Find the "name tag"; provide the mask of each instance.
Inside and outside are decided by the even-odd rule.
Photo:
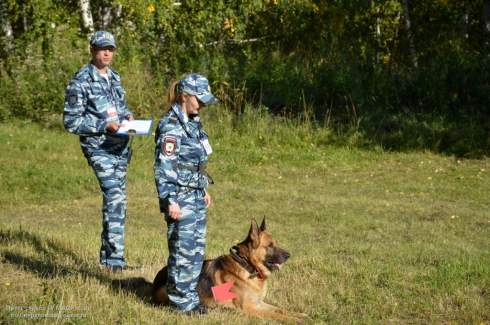
[[[115,107],[111,104],[107,109],[108,119],[107,117],[107,122],[111,122],[118,121],[118,113]]]
[[[207,155],[210,155],[212,153],[212,149],[209,143],[208,139],[203,139],[205,140],[201,140],[201,142],[205,150]]]

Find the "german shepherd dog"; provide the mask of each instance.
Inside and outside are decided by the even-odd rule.
[[[247,238],[236,246],[232,247],[229,254],[220,256],[215,259],[204,261],[197,288],[201,304],[211,308],[216,306],[211,287],[232,281],[235,281],[230,291],[239,297],[219,303],[223,307],[232,308],[252,316],[257,316],[285,321],[293,321],[300,324],[307,315],[290,311],[264,303],[267,289],[267,280],[271,275],[273,270],[282,270],[282,265],[291,255],[278,246],[276,240],[267,230],[267,221],[265,216],[259,228],[255,219],[251,219],[251,227]],[[167,305],[169,300],[165,290],[167,279],[167,267],[163,267],[155,277],[152,287],[152,296],[154,303],[161,305]]]

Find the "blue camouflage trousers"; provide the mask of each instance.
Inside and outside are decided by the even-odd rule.
[[[192,309],[200,303],[197,290],[197,284],[203,263],[205,249],[206,235],[206,209],[203,190],[186,188],[182,188],[178,195],[178,200],[181,211],[181,218],[177,220],[172,219],[167,215],[168,210],[164,211],[166,218],[168,229],[167,235],[169,251],[168,266],[168,276],[166,290],[168,296],[171,302],[171,308],[183,311],[188,311]]]
[[[103,202],[102,211],[103,217],[101,238],[100,261],[101,265],[125,266],[124,249],[124,228],[126,213],[126,180],[127,158],[126,150],[121,156],[107,154],[105,155],[98,154],[87,156],[88,164],[93,168],[103,194]]]

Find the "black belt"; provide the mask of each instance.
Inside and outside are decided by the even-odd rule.
[[[205,171],[206,167],[206,162],[202,162],[196,167],[192,166],[180,165],[179,163],[178,168],[180,168],[185,169],[193,171],[200,171],[198,172],[202,175],[206,175],[209,178],[210,182],[210,184],[214,184],[214,181],[212,177]]]

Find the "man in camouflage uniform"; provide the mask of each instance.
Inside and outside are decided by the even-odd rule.
[[[92,60],[88,65],[77,72],[67,87],[65,99],[63,118],[64,126],[69,132],[79,135],[81,148],[89,164],[93,168],[103,194],[103,230],[101,235],[100,264],[114,271],[132,268],[125,265],[124,248],[124,229],[126,210],[126,175],[128,148],[128,137],[116,134],[117,129],[123,125],[118,122],[124,117],[133,121],[133,115],[126,105],[125,92],[121,84],[121,79],[118,73],[109,67],[116,48],[116,43],[113,35],[105,31],[99,31],[93,34],[90,43],[90,52],[92,56]]]
[[[168,230],[167,236],[169,249],[168,268],[168,278],[166,290],[170,300],[172,309],[191,314],[204,315],[207,311],[206,307],[201,305],[196,288],[204,257],[206,236],[206,209],[210,203],[210,197],[206,190],[209,183],[205,167],[212,149],[209,144],[207,134],[203,131],[198,113],[206,104],[215,104],[217,100],[210,91],[207,79],[199,75],[193,74],[187,76],[172,86],[170,92],[175,94],[175,87],[177,95],[169,96],[170,106],[167,113],[160,121],[157,128],[155,139],[156,143],[154,172],[161,212],[165,214]]]

